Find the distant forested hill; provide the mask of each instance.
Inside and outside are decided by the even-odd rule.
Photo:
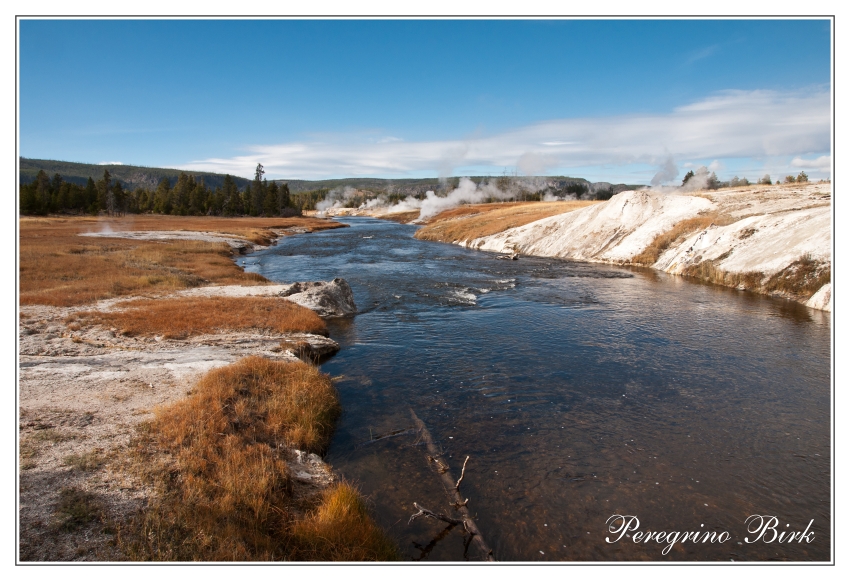
[[[32,183],[41,169],[51,178],[57,173],[67,182],[85,186],[89,177],[96,181],[102,177],[105,170],[126,189],[131,191],[139,188],[154,189],[163,178],[167,178],[172,187],[176,185],[180,174],[184,173],[202,181],[210,189],[221,187],[224,181],[224,174],[127,165],[104,165],[25,158],[20,159],[20,185]],[[327,191],[346,187],[376,193],[395,194],[403,198],[409,195],[422,195],[429,190],[438,192],[456,187],[459,179],[455,177],[442,180],[435,178],[412,179],[351,178],[320,180],[279,179],[274,181],[281,185],[287,182],[291,193]],[[615,193],[640,186],[602,182],[592,183],[585,179],[561,176],[547,176],[533,179],[540,181],[541,188],[581,195],[585,192],[595,193],[601,190]],[[231,176],[240,191],[252,181],[244,178]],[[471,180],[477,183],[497,178],[486,176],[471,176]],[[503,179],[524,181],[528,178],[507,177]]]
[[[430,190],[437,192],[454,189],[458,184],[460,178],[453,177],[442,180],[437,178],[405,179],[353,178],[307,181],[309,180],[274,180],[280,183],[288,183],[290,191],[294,194],[298,193],[347,187],[375,193],[394,194],[404,197],[408,195],[421,195]],[[580,195],[602,191],[616,193],[630,189],[644,187],[639,185],[613,184],[606,182],[598,182],[592,183],[583,178],[560,176],[525,177],[507,176],[469,176],[473,182],[492,181],[522,184],[527,188]]]
[[[131,191],[140,188],[154,189],[163,178],[167,178],[172,186],[176,185],[181,172],[191,176],[197,180],[202,179],[207,187],[214,189],[223,185],[225,176],[221,174],[173,169],[125,165],[102,165],[50,160],[32,159],[20,157],[20,184],[25,185],[34,182],[38,173],[41,169],[51,177],[58,173],[66,182],[85,186],[89,177],[96,181],[103,176],[104,170],[108,170],[113,179],[119,181],[124,188]],[[231,177],[240,190],[250,183],[248,179],[237,177]]]

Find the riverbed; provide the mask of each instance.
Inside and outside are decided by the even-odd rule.
[[[525,561],[680,560],[705,561],[830,560],[831,497],[830,482],[830,315],[796,303],[691,281],[656,271],[529,257],[513,261],[456,246],[413,239],[416,226],[355,217],[340,219],[352,227],[283,239],[275,246],[243,258],[247,270],[280,282],[345,278],[352,287],[359,312],[354,318],[331,321],[329,329],[342,351],[321,366],[337,380],[344,411],[326,459],[335,470],[362,490],[377,521],[398,541],[405,558],[428,561],[479,559],[462,528],[421,518],[408,525],[414,502],[436,511],[451,511],[440,479],[426,459],[427,451],[412,427],[411,408],[429,429],[456,477],[466,456],[470,458],[460,491],[496,559]],[[664,544],[613,540],[605,521],[617,514],[639,517],[641,531],[706,531],[730,534],[726,542],[679,543],[663,555]],[[812,542],[748,542],[746,519],[753,514],[777,516],[780,530],[803,531],[809,523]]]

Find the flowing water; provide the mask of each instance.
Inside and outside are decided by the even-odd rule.
[[[425,446],[413,429],[411,408],[427,426],[456,479],[467,454],[469,462],[460,491],[497,560],[830,560],[831,501],[830,324],[828,315],[791,302],[693,282],[654,271],[527,257],[512,261],[450,245],[412,239],[416,227],[364,218],[345,218],[350,228],[284,238],[278,245],[252,255],[247,268],[276,281],[347,279],[360,311],[355,318],[330,322],[330,334],[343,348],[321,368],[336,377],[344,410],[326,460],[363,492],[377,521],[398,541],[405,558],[431,560],[481,559],[462,528],[423,518],[407,524],[415,502],[435,511],[451,512],[442,482],[427,460]],[[614,514],[638,516],[641,531],[729,532],[726,542],[679,543],[662,555],[666,543],[641,543],[610,533],[605,522]],[[752,514],[776,516],[778,531],[804,531],[812,519],[808,541],[766,543],[747,531],[746,518]]]

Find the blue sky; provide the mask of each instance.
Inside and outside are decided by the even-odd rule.
[[[517,173],[576,176],[616,182],[680,181],[687,169],[708,164],[722,177],[796,174],[802,169],[815,178],[830,176],[830,22],[825,20],[437,21],[145,21],[21,20],[19,40],[20,154],[26,157],[201,169],[250,177],[257,162],[263,162],[269,178],[408,177]]]

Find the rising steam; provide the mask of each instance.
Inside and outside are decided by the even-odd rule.
[[[444,211],[461,205],[524,199],[530,194],[539,194],[544,201],[561,201],[567,199],[575,199],[575,195],[558,191],[549,181],[541,177],[525,177],[495,178],[477,184],[467,177],[461,177],[456,188],[443,195],[439,195],[434,191],[426,191],[423,200],[411,195],[400,201],[392,203],[384,193],[359,205],[358,210],[372,210],[383,209],[387,214],[419,210],[418,221],[425,220]],[[347,208],[354,196],[362,196],[363,192],[347,187],[334,189],[315,207],[321,214],[329,210]]]

